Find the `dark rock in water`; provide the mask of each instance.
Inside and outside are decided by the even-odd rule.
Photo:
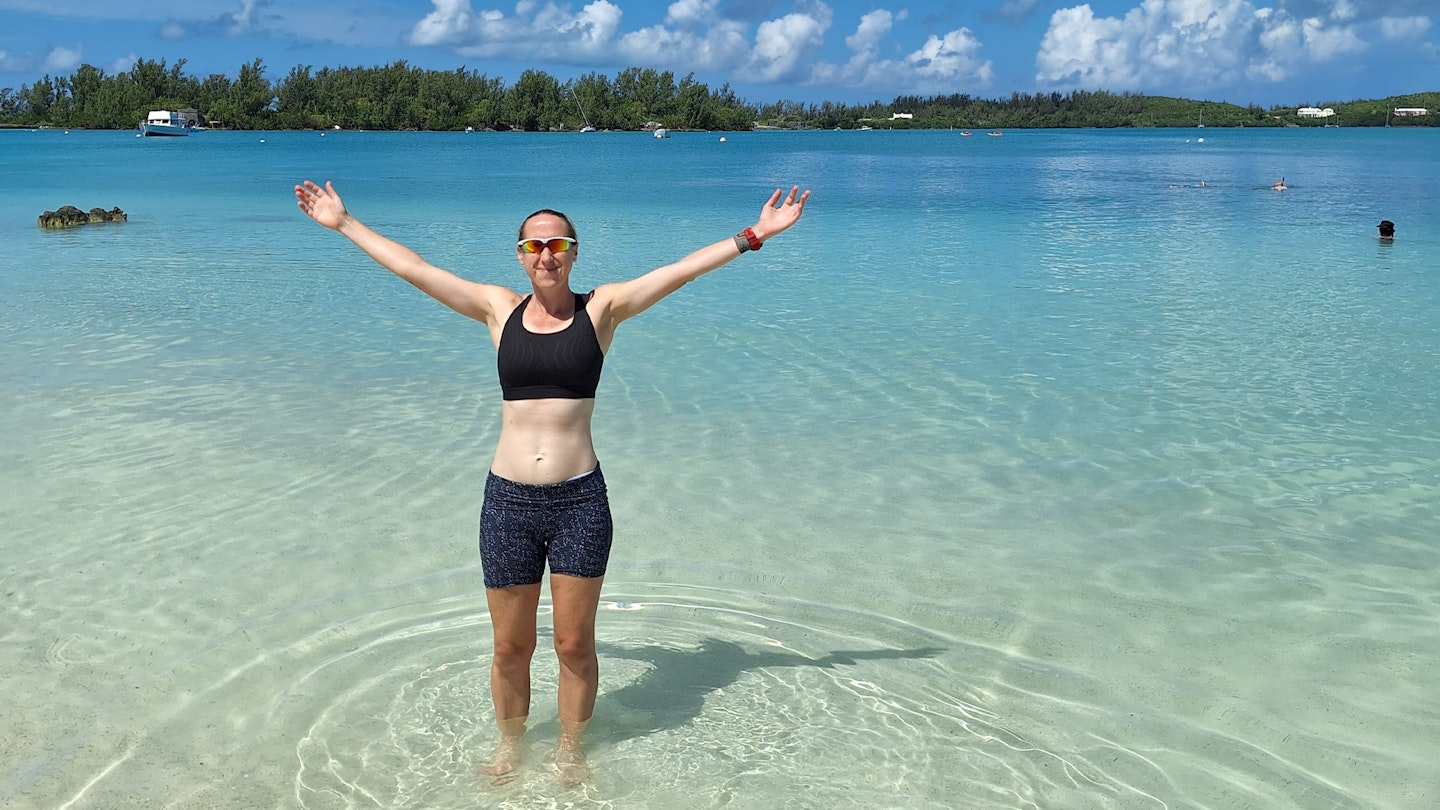
[[[38,217],[38,226],[45,228],[64,228],[93,223],[127,221],[127,215],[118,207],[114,207],[109,211],[96,207],[87,212],[81,210],[73,206],[66,205],[55,211],[47,211]]]

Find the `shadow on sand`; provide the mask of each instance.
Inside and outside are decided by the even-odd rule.
[[[599,705],[614,704],[618,714],[629,715],[626,720],[611,726],[613,733],[606,736],[611,743],[678,728],[689,724],[702,714],[707,696],[737,682],[742,673],[763,668],[788,667],[813,667],[827,669],[854,664],[860,660],[930,659],[944,651],[940,648],[862,650],[833,652],[821,658],[809,658],[795,653],[767,650],[752,652],[733,642],[707,638],[696,649],[684,650],[658,646],[624,647],[602,647],[600,656],[645,662],[653,667],[637,680],[619,689],[600,695]],[[644,713],[645,719],[636,718],[634,713]]]

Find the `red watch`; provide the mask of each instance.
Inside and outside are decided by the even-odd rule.
[[[763,247],[763,242],[757,236],[752,227],[746,227],[741,233],[748,243],[751,250],[758,251]]]

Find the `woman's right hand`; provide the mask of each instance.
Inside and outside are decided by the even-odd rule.
[[[328,180],[323,188],[309,180],[305,180],[302,184],[294,186],[299,209],[322,226],[335,230],[339,228],[348,215],[340,196],[335,191],[332,185]]]

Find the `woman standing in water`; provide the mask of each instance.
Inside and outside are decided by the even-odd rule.
[[[308,180],[294,187],[299,209],[319,224],[342,234],[379,264],[453,310],[486,325],[495,346],[502,394],[502,428],[486,484],[480,524],[480,548],[488,606],[494,631],[491,688],[500,735],[496,756],[482,771],[502,782],[514,777],[530,706],[530,665],[536,645],[538,608],[545,566],[550,566],[554,645],[559,662],[558,706],[561,730],[554,760],[563,782],[580,782],[586,774],[580,739],[593,711],[599,683],[594,626],[613,533],[606,487],[593,446],[591,426],[598,377],[618,326],[689,282],[764,244],[799,220],[810,192],[774,190],[753,226],[631,280],[602,285],[585,294],[571,291],[570,275],[579,253],[576,228],[564,214],[543,208],[521,222],[515,254],[532,290],[526,296],[502,286],[469,281],[429,264],[414,251],[371,230],[349,214],[331,182],[322,187]]]

